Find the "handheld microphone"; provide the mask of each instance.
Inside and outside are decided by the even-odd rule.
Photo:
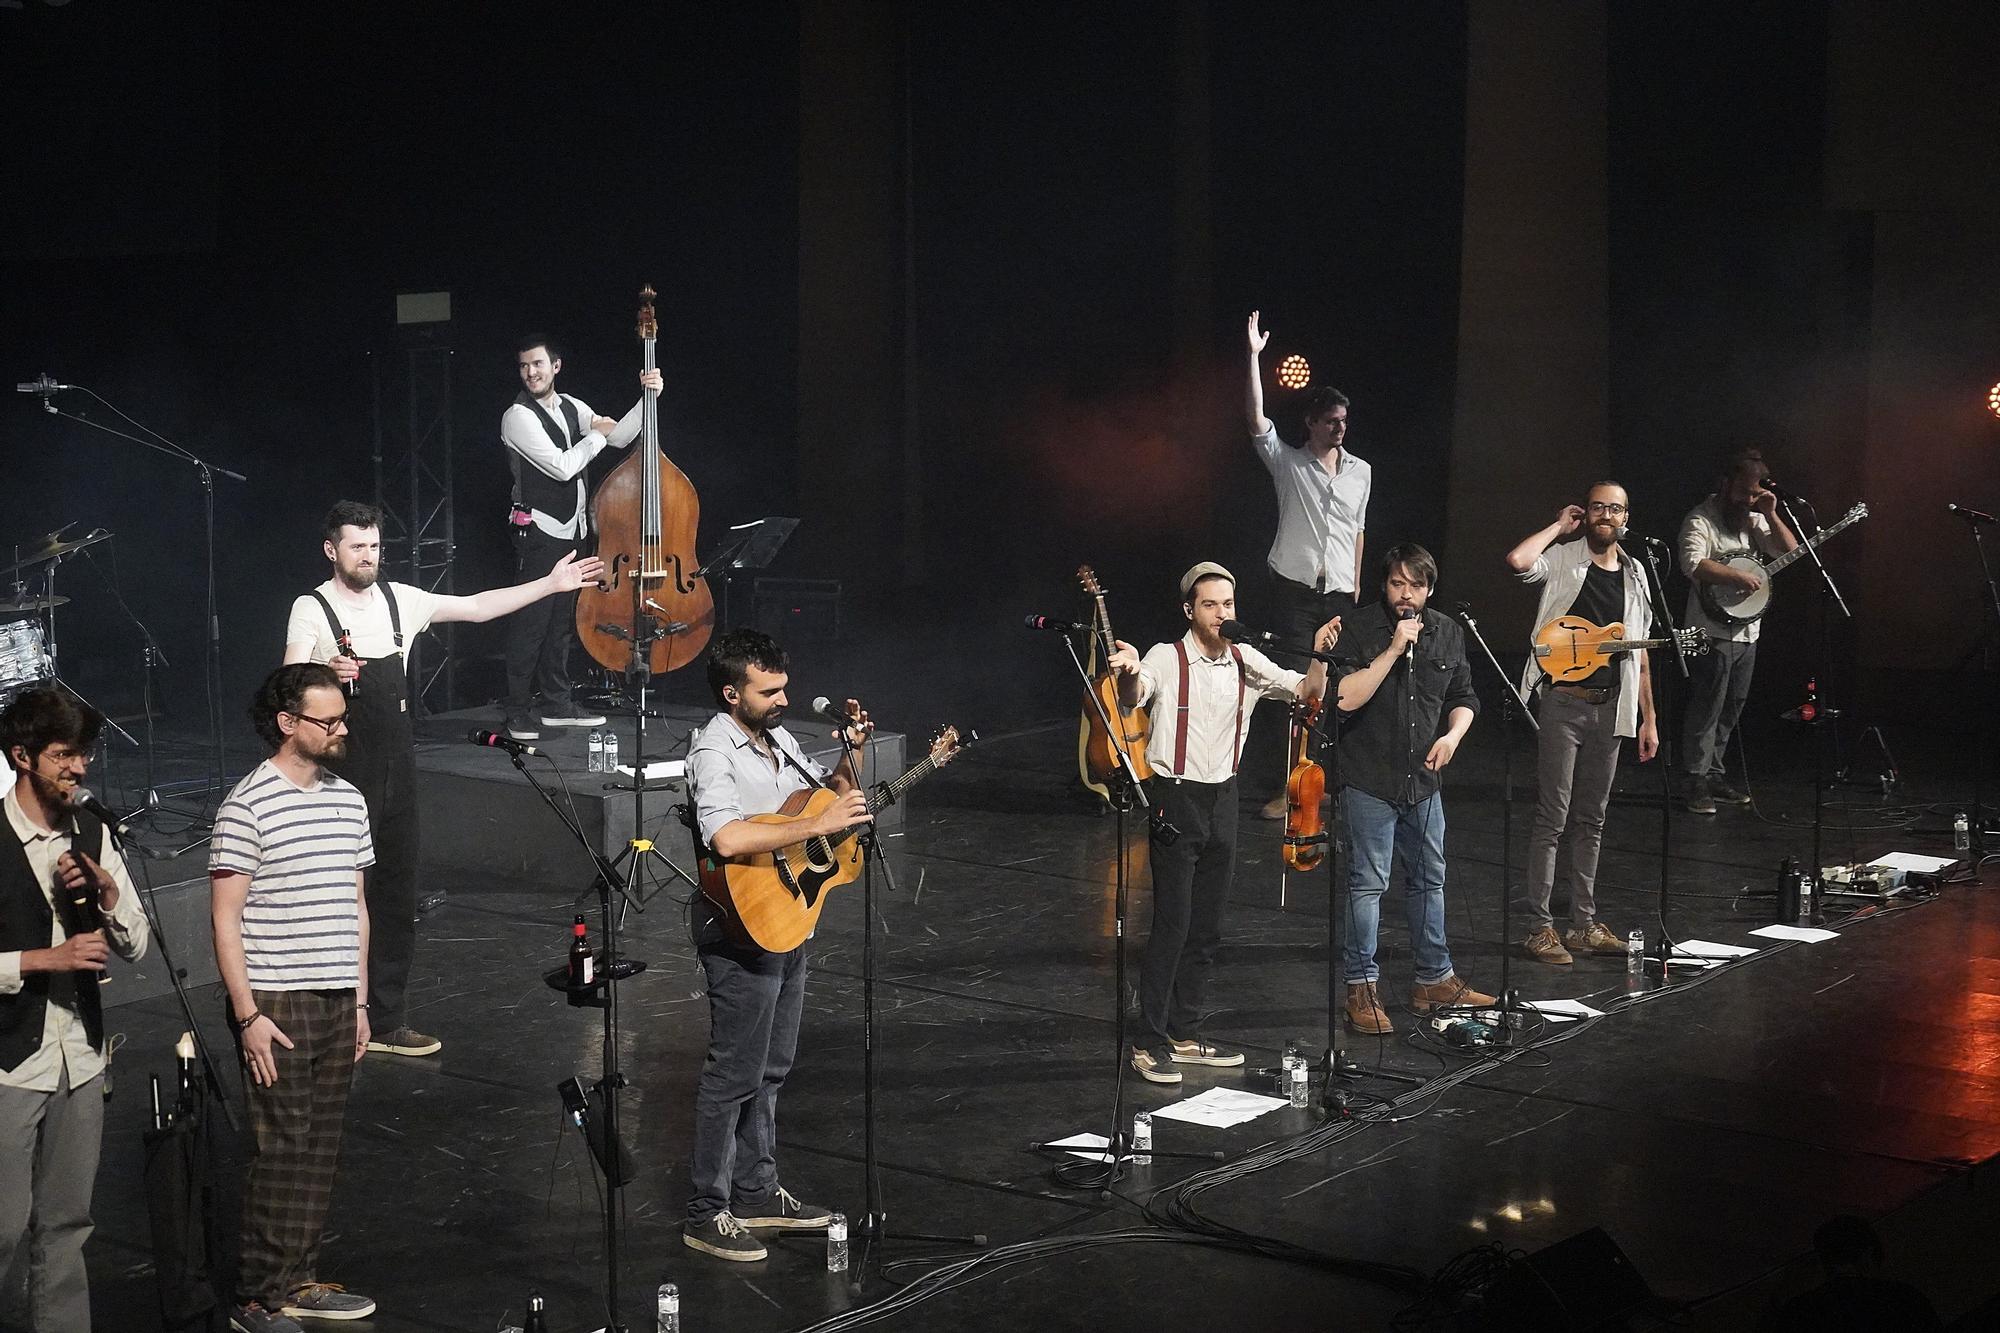
[[[1023,617],[1024,627],[1033,630],[1065,633],[1074,632],[1089,632],[1091,627],[1079,623],[1057,619],[1037,614],[1030,614]]]
[[[87,787],[77,787],[70,793],[68,804],[72,809],[85,811],[95,817],[116,835],[121,838],[128,834],[127,824],[110,809]]]
[[[44,371],[35,380],[28,382],[17,382],[16,389],[18,393],[36,394],[46,398],[56,392],[72,390],[75,386],[58,382]]]
[[[541,752],[534,746],[517,741],[503,734],[487,730],[474,728],[468,733],[467,741],[476,746],[499,748],[513,756],[539,756]]]
[[[1421,613],[1415,608],[1410,607],[1403,609],[1399,616],[1401,620],[1411,620],[1419,618]],[[1413,667],[1416,641],[1412,640],[1406,648],[1405,661]]]
[[[1993,515],[1953,503],[1947,503],[1947,510],[1973,525],[1991,524],[1997,521]]]
[[[827,696],[818,696],[812,701],[811,711],[821,720],[841,732],[857,723],[838,707]]]

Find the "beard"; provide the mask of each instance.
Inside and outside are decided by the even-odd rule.
[[[379,566],[357,570],[351,573],[345,570],[337,571],[338,580],[349,589],[356,591],[365,591],[375,584],[379,575]]]

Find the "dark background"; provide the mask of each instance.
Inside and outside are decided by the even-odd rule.
[[[660,289],[664,447],[701,492],[704,554],[723,525],[774,512],[806,518],[773,573],[845,579],[849,634],[983,699],[998,717],[1052,714],[1059,660],[996,629],[1026,609],[1068,614],[1080,560],[1105,573],[1126,638],[1171,633],[1177,572],[1199,557],[1231,565],[1253,620],[1274,510],[1268,483],[1241,440],[1241,319],[1256,307],[1277,335],[1266,363],[1297,350],[1355,399],[1350,446],[1376,468],[1370,549],[1407,537],[1439,549],[1447,572],[1499,553],[1455,549],[1444,516],[1455,426],[1467,58],[1464,6],[860,6],[803,16],[791,5],[350,10],[29,0],[1,11],[0,368],[76,383],[250,482],[218,482],[216,512],[228,696],[240,699],[279,653],[286,605],[324,572],[315,524],[332,499],[372,495],[371,359],[397,374],[396,292],[451,291],[460,592],[510,581],[498,415],[514,392],[513,339],[538,328],[564,344],[563,388],[614,416],[632,400],[636,290]],[[1834,7],[1779,4],[1612,7],[1607,18],[1610,462],[1639,500],[1641,530],[1671,534],[1725,443],[1753,439],[1826,465],[1829,520],[1860,487],[1872,311],[1870,215],[1831,206],[1824,176]],[[802,430],[801,365],[824,371],[844,349],[801,337],[801,239],[820,202],[801,189],[802,35],[851,19],[894,53],[906,209],[880,247],[903,267],[884,335],[908,345],[890,394],[909,435],[914,488],[832,487],[825,400]],[[168,653],[161,686],[169,712],[199,717],[201,497],[195,470],[10,399],[0,418],[0,541],[24,540],[67,521],[119,534],[96,554]],[[66,674],[115,710],[131,706],[138,639],[82,561],[64,569]],[[1818,658],[1807,596],[1781,609],[1760,690],[1792,692]],[[498,691],[487,626],[465,635],[464,703]],[[1938,606],[1969,621],[1976,609],[1954,529]],[[1551,477],[1546,509],[1518,516],[1522,533],[1544,522],[1582,477]],[[1206,203],[1193,233],[1176,220],[1191,191]],[[105,407],[72,394],[60,404],[116,425]]]

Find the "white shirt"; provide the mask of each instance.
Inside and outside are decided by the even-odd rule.
[[[746,816],[776,812],[793,793],[810,785],[805,774],[818,781],[825,781],[829,770],[803,752],[795,738],[782,726],[772,728],[766,736],[778,753],[764,751],[727,713],[720,713],[691,733],[688,755],[688,786],[694,801],[699,836],[706,847],[721,828]]]
[[[406,584],[392,583],[403,637],[402,649],[397,647],[388,609],[379,584],[373,585],[355,601],[348,600],[353,596],[331,579],[314,589],[330,603],[342,626],[348,630],[356,654],[363,659],[383,659],[401,652],[406,656],[413,639],[432,623],[443,597]],[[323,607],[310,594],[297,597],[291,607],[286,632],[286,646],[310,645],[310,661],[325,664],[340,652]]]
[[[1534,625],[1537,633],[1552,620],[1569,612],[1581,590],[1592,562],[1589,541],[1581,538],[1545,550],[1530,569],[1518,575],[1521,582],[1543,585]],[[1649,587],[1644,568],[1621,551],[1621,565],[1625,573],[1622,621],[1627,639],[1648,638],[1653,624]],[[1619,689],[1616,704],[1615,735],[1634,738],[1638,728],[1640,683],[1640,650],[1618,653]],[[1548,681],[1531,652],[1524,666],[1520,692],[1523,700]]]
[[[1783,555],[1784,547],[1764,515],[1751,510],[1748,530],[1736,529],[1730,524],[1719,496],[1712,495],[1686,515],[1678,537],[1677,555],[1682,574],[1692,580],[1694,570],[1703,559],[1724,560],[1733,555],[1748,554],[1760,550],[1767,556]],[[1747,622],[1717,621],[1701,605],[1698,585],[1690,587],[1683,622],[1701,629],[1711,638],[1747,643],[1755,643],[1760,635],[1762,619]]]
[[[501,429],[503,442],[511,452],[510,466],[517,470],[524,462],[557,481],[575,480],[577,502],[574,516],[567,520],[554,518],[539,510],[530,510],[536,526],[550,537],[576,541],[589,533],[588,506],[584,475],[589,463],[608,445],[622,448],[638,435],[643,426],[643,399],[626,412],[608,437],[589,427],[596,414],[586,403],[567,395],[554,395],[573,404],[585,429],[581,440],[565,449],[557,449],[536,411],[519,402],[511,403],[503,414]],[[567,429],[566,415],[560,402],[541,404],[562,429]],[[520,497],[517,482],[514,498],[518,504]]]
[[[1243,686],[1240,714],[1238,669],[1226,646],[1220,658],[1205,657],[1191,629],[1182,640],[1189,662],[1190,701],[1185,772],[1173,772],[1179,714],[1179,665],[1174,643],[1156,643],[1141,659],[1139,675],[1139,704],[1150,707],[1152,723],[1146,756],[1154,770],[1192,781],[1218,784],[1233,777],[1246,730],[1258,698],[1294,698],[1305,674],[1283,668],[1253,647],[1241,645]]]
[[[1278,527],[1266,561],[1275,574],[1305,586],[1355,594],[1356,558],[1372,487],[1371,465],[1343,448],[1337,454],[1336,471],[1330,475],[1308,448],[1292,448],[1281,441],[1274,427],[1251,438],[1258,455],[1272,476],[1279,508]]]
[[[105,1069],[105,1056],[91,1047],[82,1020],[66,1002],[74,985],[100,985],[97,972],[48,973],[51,982],[40,1047],[12,1071],[0,1071],[0,1085],[35,1092],[55,1092],[65,1064],[72,1089],[96,1077]],[[50,902],[52,913],[50,947],[60,946],[66,937],[59,912],[54,911],[57,860],[72,846],[68,829],[52,832],[37,825],[20,806],[17,792],[10,788],[3,801],[8,827],[21,844],[32,872]],[[99,864],[118,887],[118,899],[106,922],[106,942],[122,957],[132,961],[144,956],[150,936],[144,914],[126,868],[107,830]],[[20,951],[0,952],[0,994],[18,994],[24,989]]]

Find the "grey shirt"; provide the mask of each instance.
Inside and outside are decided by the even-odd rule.
[[[829,770],[803,753],[794,737],[781,725],[766,734],[789,760],[762,750],[728,713],[720,713],[690,735],[687,777],[702,844],[710,845],[716,832],[733,821],[752,815],[776,812],[790,795],[813,784],[805,776],[808,772],[815,782],[825,782]]]

